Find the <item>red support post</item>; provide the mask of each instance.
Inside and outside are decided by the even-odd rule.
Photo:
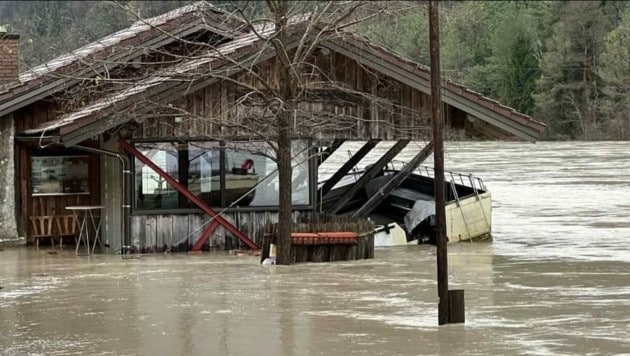
[[[203,245],[209,238],[214,232],[219,225],[219,223],[214,220],[213,220],[205,230],[201,236],[192,248],[191,251],[201,251],[201,249]]]
[[[231,233],[253,250],[259,250],[260,248],[245,234],[216,212],[202,200],[191,192],[139,151],[132,145],[122,138],[118,140],[121,148],[141,161],[152,169],[169,184],[177,190],[212,218],[217,223],[224,227],[227,231]],[[204,233],[204,234],[208,232],[214,223],[214,221]]]

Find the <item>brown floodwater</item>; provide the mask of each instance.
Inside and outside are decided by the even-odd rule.
[[[630,346],[630,162],[627,158],[630,143],[482,143],[450,144],[447,148],[447,168],[481,176],[493,194],[493,243],[462,243],[449,245],[450,288],[466,290],[466,323],[438,327],[434,246],[408,246],[377,249],[373,260],[326,264],[305,264],[290,266],[261,266],[256,256],[236,256],[225,253],[149,255],[124,260],[119,256],[75,256],[70,248],[54,255],[28,248],[5,249],[0,256],[0,355],[341,355],[352,354],[385,355],[598,355],[629,354]],[[403,160],[413,154],[408,151],[400,156]]]

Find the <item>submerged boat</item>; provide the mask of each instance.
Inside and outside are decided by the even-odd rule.
[[[375,246],[386,246],[435,242],[435,224],[434,177],[432,168],[421,166],[410,175],[396,188],[388,194],[368,217],[377,224],[375,242]],[[446,171],[445,176],[446,195],[446,234],[449,242],[480,240],[491,238],[491,195],[481,178]],[[350,214],[359,208],[371,197],[377,194],[381,194],[380,190],[399,170],[393,165],[381,171],[378,176],[370,180],[351,200],[338,210],[338,214]],[[341,196],[357,182],[363,171],[356,171],[348,175],[327,194],[321,203],[324,211],[335,204]],[[404,239],[400,237],[404,232]]]

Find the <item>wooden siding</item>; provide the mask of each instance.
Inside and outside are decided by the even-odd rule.
[[[133,252],[147,253],[169,251],[187,251],[197,241],[208,224],[209,218],[206,214],[167,214],[159,215],[132,215],[131,220],[131,247]],[[278,223],[278,212],[270,211],[264,212],[228,212],[221,215],[244,232],[249,235],[251,239],[259,245],[262,245],[264,231],[267,223]],[[228,233],[220,226],[203,249],[233,249],[244,248],[236,238]],[[295,211],[294,219],[299,219],[309,215],[308,211]]]
[[[17,142],[15,152],[15,188],[17,200],[16,204],[18,232],[20,236],[27,236],[27,242],[31,242],[31,232],[30,216],[55,215],[68,215],[72,213],[64,208],[73,205],[93,205],[100,204],[100,168],[99,157],[95,155],[90,155],[89,164],[89,186],[91,194],[87,195],[31,196],[31,157],[35,155],[89,155],[85,152],[69,150],[54,145],[42,149],[37,142]],[[54,102],[40,101],[14,112],[14,117],[17,136],[26,129],[35,127],[54,118],[59,110]],[[86,142],[86,145],[95,146],[94,142]]]
[[[317,51],[310,61],[319,67],[320,72],[312,71],[303,75],[304,87],[310,90],[328,91],[330,95],[323,97],[308,97],[297,104],[298,110],[308,113],[323,113],[335,118],[336,126],[322,129],[302,122],[296,128],[296,135],[324,138],[338,138],[353,139],[380,138],[390,140],[403,138],[426,139],[430,136],[430,96],[409,86],[366,69],[355,61],[338,53]],[[131,137],[139,139],[186,137],[204,137],[215,138],[253,136],[250,131],[220,125],[226,123],[233,126],[251,127],[249,119],[259,113],[255,105],[244,105],[236,102],[248,92],[232,82],[220,81],[174,101],[172,105],[179,110],[162,109],[144,116],[139,124],[128,125]],[[465,112],[445,104],[444,116],[448,127],[446,134],[454,138],[454,132],[466,130],[463,119]],[[271,84],[277,83],[274,69],[275,59],[258,64],[256,71]],[[249,75],[243,73],[236,76],[235,80],[245,82],[263,91],[265,86]],[[358,92],[373,95],[380,99],[367,102]],[[355,97],[354,101],[345,97]]]

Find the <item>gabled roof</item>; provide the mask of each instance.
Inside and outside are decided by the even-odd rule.
[[[323,46],[348,57],[365,66],[429,95],[431,94],[430,81],[431,73],[430,68],[397,55],[382,47],[373,44],[359,35],[347,33],[342,37],[329,41],[324,42]],[[442,101],[506,131],[522,139],[533,141],[539,138],[545,129],[545,125],[494,100],[486,97],[448,79],[442,89]]]
[[[209,51],[207,56],[196,59],[185,60],[177,64],[133,84],[122,90],[34,129],[24,132],[28,134],[39,134],[58,130],[65,145],[71,145],[133,119],[131,111],[138,113],[148,112],[153,108],[150,103],[167,101],[172,102],[178,98],[207,86],[215,82],[271,57],[273,54],[268,45],[265,51],[259,51],[267,42],[259,37],[260,33],[251,32],[236,37],[232,40]],[[348,57],[363,65],[420,91],[430,95],[430,68],[405,59],[354,34],[346,34],[335,39],[323,42],[322,46]],[[535,141],[545,129],[545,125],[481,95],[451,81],[447,81],[442,92],[443,101],[472,115],[477,118],[525,140]],[[182,82],[183,77],[190,79],[190,75],[199,74],[195,70],[202,67],[212,68],[213,76],[197,77]],[[257,29],[263,36],[273,33],[273,28],[269,26]],[[143,102],[147,104],[138,109],[138,103]],[[240,67],[230,66],[234,63],[240,63]]]
[[[91,136],[98,132],[102,132],[133,119],[130,113],[136,109],[136,105],[143,100],[147,100],[147,105],[141,108],[141,112],[145,112],[151,109],[149,102],[160,102],[162,97],[166,97],[169,102],[209,85],[223,78],[237,73],[248,67],[271,57],[272,53],[268,51],[261,53],[258,49],[263,42],[259,38],[273,33],[273,27],[261,27],[256,32],[243,35],[208,52],[208,55],[197,59],[188,60],[168,68],[150,77],[133,84],[126,89],[106,97],[55,120],[47,122],[37,128],[24,131],[25,134],[43,133],[58,130],[64,137],[64,144],[69,145],[83,141],[85,134]],[[200,77],[198,70],[205,67],[212,68],[214,76],[210,77]],[[238,63],[239,67],[234,67],[234,63]]]
[[[60,56],[46,63],[30,69],[20,74],[18,81],[0,86],[0,117],[71,86],[86,79],[94,77],[143,55],[149,50],[154,50],[188,35],[203,30],[211,31],[230,39],[240,34],[241,21],[206,2],[202,1],[197,3],[179,8],[156,17],[138,21],[127,28],[112,34],[69,53]]]

